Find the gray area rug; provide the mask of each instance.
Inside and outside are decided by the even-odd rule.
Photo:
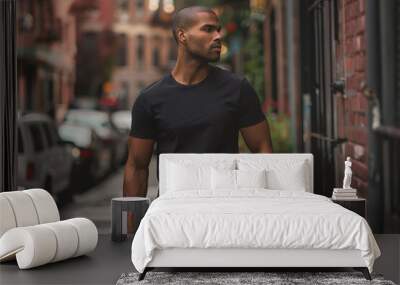
[[[220,284],[226,285],[239,284],[280,284],[284,285],[295,284],[336,284],[340,285],[351,284],[386,284],[395,285],[394,282],[383,279],[382,275],[370,274],[373,280],[369,281],[365,279],[361,272],[161,272],[151,271],[146,274],[145,280],[138,281],[139,273],[130,273],[122,274],[116,284],[121,285],[146,284],[170,284],[174,285],[199,284],[211,284],[215,285]]]

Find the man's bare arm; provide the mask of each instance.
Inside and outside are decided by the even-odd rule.
[[[245,128],[241,128],[240,131],[249,149],[253,153],[272,153],[273,151],[269,125],[266,119],[263,121],[254,125]]]
[[[154,140],[137,138],[133,137],[129,137],[128,142],[129,153],[125,167],[124,173],[123,192],[123,196],[133,196],[146,197],[147,193],[147,186],[149,171],[149,166],[151,159],[153,151],[154,144]]]

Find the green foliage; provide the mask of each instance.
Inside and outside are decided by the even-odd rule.
[[[264,62],[263,46],[262,27],[259,26],[257,22],[252,22],[247,39],[245,42],[243,50],[245,62],[244,65],[244,72],[246,76],[252,85],[256,92],[259,98],[260,102],[264,101]]]
[[[269,124],[270,129],[270,133],[273,147],[273,153],[293,153],[293,148],[290,139],[290,121],[288,116],[282,114],[278,115],[274,113],[267,113],[266,118]],[[243,138],[240,133],[238,144],[239,142],[239,153],[251,153],[247,146]]]
[[[239,139],[238,141],[239,153],[250,153],[250,151],[247,146],[240,132],[239,133]]]
[[[291,143],[290,134],[290,120],[288,116],[284,114],[267,113],[266,115],[270,128],[271,137],[273,148],[274,153],[289,153],[293,152],[293,147]]]

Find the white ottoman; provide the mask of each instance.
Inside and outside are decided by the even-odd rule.
[[[26,269],[86,254],[95,249],[98,241],[98,234],[97,229],[93,222],[85,218],[77,218],[61,221],[57,207],[53,199],[49,193],[42,189],[30,189],[30,190],[6,192],[0,192],[0,262],[16,259],[20,269]]]

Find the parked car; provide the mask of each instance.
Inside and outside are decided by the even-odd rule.
[[[56,200],[68,189],[70,175],[73,164],[73,157],[67,150],[65,145],[59,138],[56,127],[51,118],[44,114],[32,113],[20,117],[17,122],[18,142],[18,161],[17,182],[18,186],[25,188],[43,188],[50,192]]]
[[[116,111],[111,114],[111,120],[113,125],[122,133],[128,135],[131,129],[131,122],[132,118],[131,115],[131,111],[127,110],[119,110],[121,111]]]
[[[132,116],[131,111],[127,110],[119,110],[121,111],[116,111],[112,113],[111,117],[111,121],[112,123],[119,131],[127,136],[129,136],[129,134],[131,130]],[[157,152],[157,145],[155,142],[153,149],[153,153],[156,154]],[[129,156],[128,155],[128,149],[127,147],[125,157]]]
[[[105,176],[110,169],[112,160],[110,148],[104,144],[93,128],[69,123],[64,123],[60,125],[58,130],[60,138],[64,141],[73,143],[73,147],[70,148],[71,153],[74,158],[74,165],[71,177],[72,189],[83,189]]]
[[[118,129],[121,134],[125,137],[126,144],[127,146],[128,138],[131,128],[131,119],[132,121],[131,111],[127,110],[118,110],[120,111],[116,111],[111,114],[111,121],[114,127]],[[128,145],[126,148],[125,154],[125,158],[129,157],[128,156]]]
[[[94,110],[73,109],[68,111],[65,118],[66,122],[75,124],[83,126],[87,126],[93,128],[101,140],[105,144],[110,148],[112,156],[112,167],[115,168],[119,167],[120,165],[125,159],[127,144],[126,138],[116,129],[113,126],[110,121],[110,117],[107,112]]]

